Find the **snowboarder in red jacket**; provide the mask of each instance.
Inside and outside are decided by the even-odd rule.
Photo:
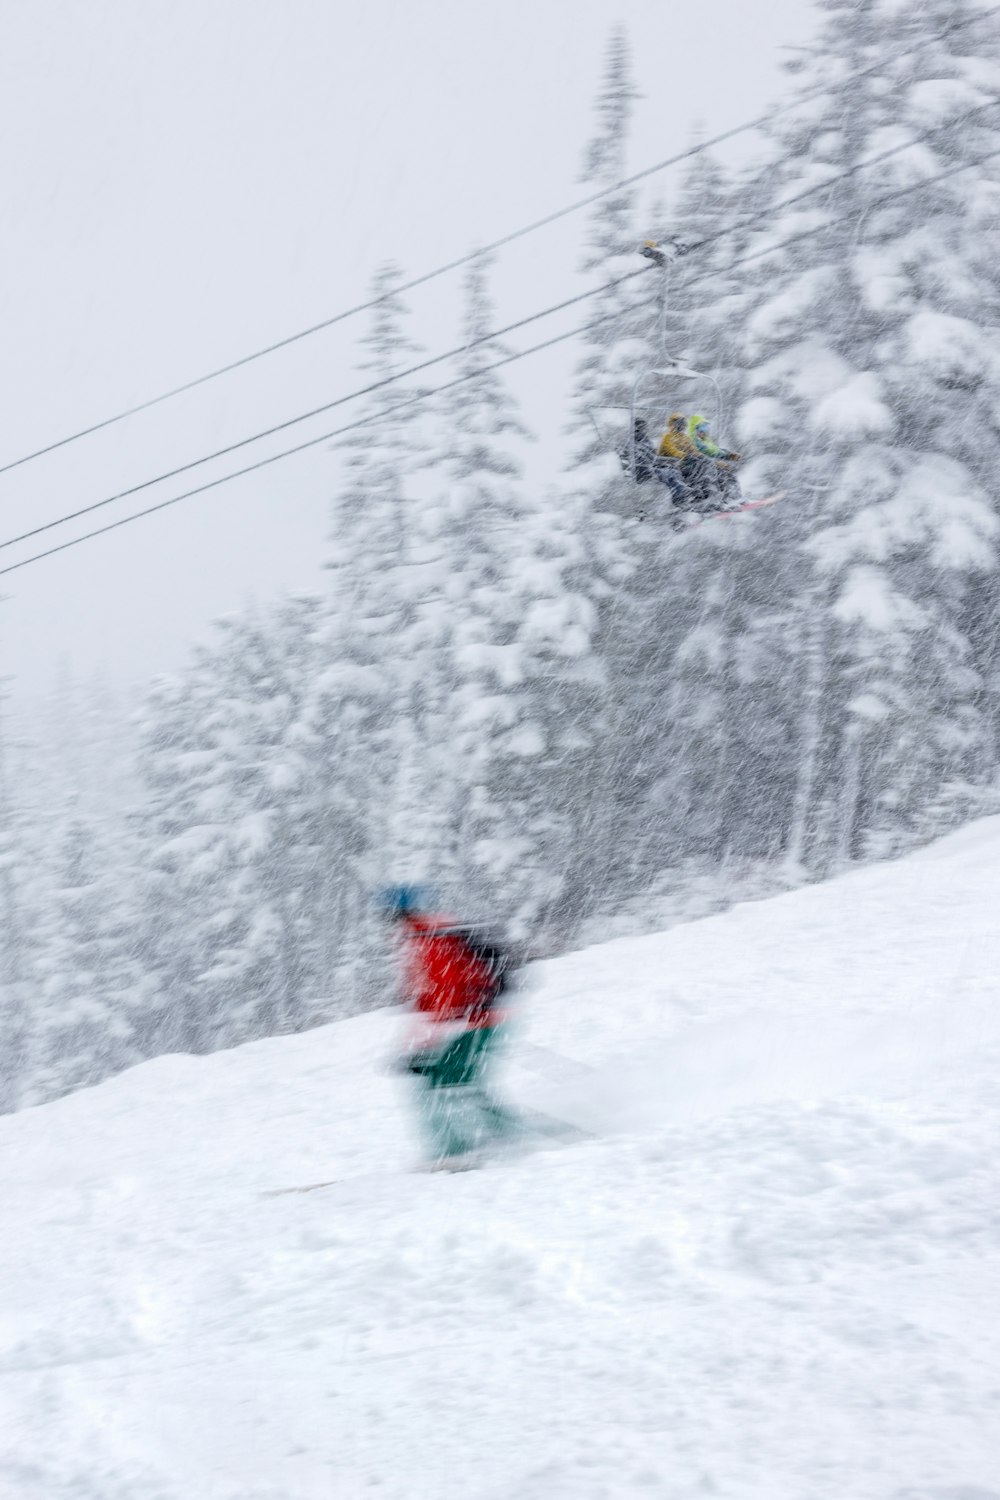
[[[398,887],[383,893],[380,905],[399,931],[403,961],[403,996],[414,1019],[402,1061],[403,1069],[418,1079],[420,1112],[433,1166],[471,1164],[479,1150],[494,1141],[521,1133],[518,1118],[487,1093],[482,1077],[508,1018],[504,1000],[511,954],[480,932],[426,912],[422,893],[411,887]]]

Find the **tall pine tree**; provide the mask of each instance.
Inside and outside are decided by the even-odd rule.
[[[835,76],[826,95],[786,118],[774,132],[786,160],[772,169],[767,238],[820,229],[758,265],[749,278],[757,294],[744,324],[745,363],[753,367],[753,393],[743,413],[747,438],[757,446],[753,471],[765,484],[787,483],[795,502],[775,517],[775,558],[769,588],[800,647],[798,746],[799,778],[791,834],[813,867],[903,845],[917,833],[921,809],[946,779],[973,777],[984,762],[983,686],[966,620],[981,578],[993,569],[996,523],[980,456],[982,426],[997,401],[994,338],[977,326],[976,311],[996,293],[978,252],[985,197],[967,163],[998,142],[996,113],[971,114],[987,97],[974,80],[981,68],[967,53],[971,33],[924,6],[825,0],[826,24],[816,78]],[[930,138],[866,169],[865,162],[919,133]],[[825,189],[784,210],[781,204],[819,182]],[[885,68],[862,76],[879,55]],[[892,195],[932,178],[920,191]]]

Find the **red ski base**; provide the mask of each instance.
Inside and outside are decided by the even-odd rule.
[[[739,505],[726,510],[721,510],[707,513],[695,518],[686,529],[692,529],[709,521],[732,516],[770,506],[784,498],[787,492],[779,491],[769,496],[756,500],[745,501]]]

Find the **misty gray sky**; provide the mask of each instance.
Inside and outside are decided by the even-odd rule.
[[[420,0],[168,0],[6,0],[0,68],[3,341],[1,463],[365,299],[373,267],[392,256],[413,276],[580,196],[579,169],[610,27],[628,25],[639,89],[630,171],[682,150],[699,124],[711,135],[758,114],[785,92],[780,48],[809,40],[817,22],[808,0],[699,0],[689,5],[660,0]],[[104,666],[113,682],[136,684],[181,662],[215,617],[284,591],[320,588],[327,499],[336,481],[337,457],[323,447],[1,579],[0,668],[10,676],[15,707],[52,682],[61,655],[84,675]],[[361,318],[0,478],[1,540],[351,389]],[[576,244],[586,222],[582,214],[502,255],[495,285],[502,318],[522,316],[577,289]],[[525,361],[512,381],[536,434],[540,475],[559,452],[566,354]],[[410,295],[417,335],[432,353],[456,343],[459,277]],[[86,530],[249,460],[237,459],[124,502],[75,527]],[[71,527],[0,554],[3,564],[73,535]],[[350,407],[297,432],[306,437],[353,415]],[[559,330],[542,325],[524,344]],[[273,439],[247,458],[287,444]],[[748,136],[729,155],[753,149]]]

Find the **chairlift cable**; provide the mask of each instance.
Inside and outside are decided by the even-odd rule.
[[[494,369],[513,363],[588,332],[614,318],[617,314],[609,313],[580,326],[505,357],[479,371],[468,373],[426,392],[420,392],[403,402],[259,460],[152,506],[0,569],[0,576],[19,570],[52,555],[72,548],[84,542],[272,464],[357,429],[385,419],[395,412],[423,402],[443,392],[474,380]],[[960,171],[968,170],[1000,156],[1000,150],[994,150],[957,165],[952,163],[943,171],[873,200],[871,207],[878,207],[924,189]],[[845,221],[842,215],[733,261],[732,266],[745,264],[826,232]],[[1,543],[0,550],[41,531],[55,527],[121,497],[110,498],[57,519],[34,531]],[[615,285],[646,274],[652,263],[606,284]],[[559,309],[603,289],[603,287],[559,305]],[[403,377],[402,373],[378,383],[381,388]],[[689,279],[688,286],[706,279],[709,273]],[[534,315],[522,322],[536,321],[554,308]],[[475,342],[482,343],[499,335],[494,333]],[[850,175],[860,167],[850,169],[841,176]]]
[[[49,443],[0,466],[1,475],[249,365],[375,307],[391,296],[405,294],[467,265],[483,255],[490,254],[637,183],[751,131],[759,129],[829,90],[828,80],[751,120],[722,132],[533,221],[403,283],[382,296],[370,298],[249,353]],[[1000,13],[1000,4],[954,22],[942,35],[947,35]],[[885,66],[881,60],[850,75],[854,80],[870,76]],[[918,44],[907,56],[914,56],[928,46],[940,44],[941,35]]]

